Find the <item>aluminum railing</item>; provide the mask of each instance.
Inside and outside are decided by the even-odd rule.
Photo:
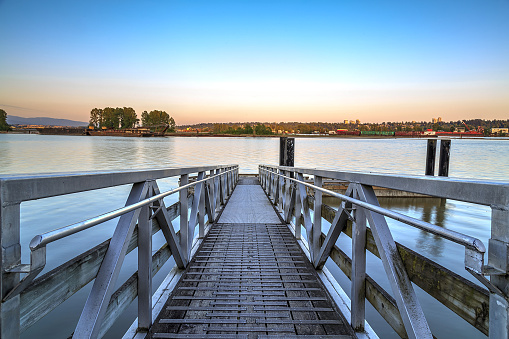
[[[352,251],[351,266],[351,325],[359,332],[364,331],[365,315],[365,302],[367,286],[366,263],[367,234],[371,235],[377,247],[369,249],[381,258],[395,298],[395,304],[405,328],[397,328],[397,323],[390,323],[400,335],[415,338],[432,338],[431,332],[415,294],[405,264],[400,256],[401,246],[394,241],[384,217],[388,217],[465,246],[465,268],[487,287],[490,293],[489,334],[492,338],[507,337],[507,290],[503,289],[507,281],[507,262],[501,262],[499,255],[507,257],[507,241],[509,222],[508,214],[509,196],[509,183],[504,183],[444,178],[437,178],[344,172],[276,166],[259,165],[260,183],[289,224],[295,216],[295,237],[301,238],[301,220],[306,232],[310,257],[316,269],[322,269],[327,259],[333,256],[347,258],[335,245],[341,232],[346,230],[347,222],[351,222]],[[488,265],[484,264],[485,246],[479,239],[453,231],[380,207],[373,189],[374,185],[388,188],[489,205],[492,209],[492,234],[499,237],[490,239],[490,251],[488,255]],[[321,231],[322,210],[327,206],[322,206],[322,193],[342,200],[340,207],[330,217],[331,226],[326,236]],[[346,194],[341,194],[322,188],[323,178],[339,179],[349,182]],[[447,300],[444,304],[473,324],[480,322],[477,310],[464,310]],[[314,176],[313,185],[304,181],[304,174]],[[314,198],[308,196],[306,188],[314,191]],[[505,223],[505,243],[500,238]],[[476,327],[487,334],[487,325]],[[472,319],[461,312],[476,314]],[[434,296],[440,301],[448,296]],[[310,206],[314,209],[313,221],[310,212]],[[422,260],[412,253],[415,260]],[[492,276],[491,280],[486,279],[486,275]],[[367,220],[371,228],[365,227]],[[465,299],[470,296],[465,291]],[[314,204],[308,203],[313,198]]]
[[[74,333],[75,338],[94,338],[102,336],[115,319],[108,319],[108,326],[102,326],[106,315],[112,313],[109,305],[122,264],[127,253],[134,247],[138,246],[137,292],[138,302],[138,330],[147,330],[152,324],[152,276],[158,268],[151,267],[154,260],[161,260],[161,249],[166,253],[162,257],[173,256],[177,267],[183,269],[191,259],[195,227],[198,223],[198,239],[205,236],[205,213],[210,223],[216,218],[220,206],[224,205],[238,179],[238,165],[208,167],[86,174],[41,175],[24,177],[10,177],[0,178],[0,187],[2,247],[2,293],[0,333],[2,338],[17,338],[26,326],[21,319],[25,317],[20,296],[39,283],[41,279],[34,280],[46,265],[46,245],[53,242],[118,217],[118,223],[112,238],[104,247],[104,257],[97,264],[97,274],[89,274],[87,280],[96,278]],[[120,185],[134,183],[125,207],[77,223],[35,236],[30,243],[30,264],[20,264],[21,254],[19,242],[19,205],[24,201]],[[170,216],[162,198],[179,192],[180,235],[175,232],[172,222],[176,215]],[[153,257],[152,250],[153,219],[165,237],[168,249],[161,248]],[[156,179],[180,176],[180,187],[160,194]],[[90,259],[84,254],[68,262],[80,261],[90,264]],[[189,214],[188,191],[192,186],[194,191]],[[196,181],[189,183],[189,173],[197,173]],[[66,299],[52,302],[51,310]],[[56,271],[53,276],[69,274]],[[119,310],[125,309],[127,305],[118,305]],[[65,298],[75,293],[77,289],[67,294]],[[27,275],[20,280],[20,273]],[[210,171],[207,178],[205,171]]]

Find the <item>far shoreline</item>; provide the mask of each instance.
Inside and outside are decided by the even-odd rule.
[[[282,137],[299,138],[319,138],[342,139],[425,139],[442,139],[446,138],[459,139],[481,139],[490,138],[502,140],[509,140],[507,137],[494,137],[464,136],[448,136],[426,135],[421,135],[411,136],[405,135],[401,136],[391,135],[367,135],[363,136],[359,135],[340,135],[318,134],[274,134],[270,135],[234,134],[220,134],[198,133],[180,133],[167,133],[163,136],[158,136],[155,138],[168,137],[201,137],[224,138],[278,138]],[[2,131],[1,134],[32,134],[49,135],[72,136],[85,136],[87,135],[81,133],[77,133],[73,127],[66,130],[60,128],[58,133],[52,133],[47,131],[44,133],[24,133],[19,131]],[[95,138],[105,136],[87,136]],[[119,135],[114,137],[127,137],[125,136]]]

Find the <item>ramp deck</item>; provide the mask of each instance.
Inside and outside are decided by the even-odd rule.
[[[149,332],[151,338],[291,338],[297,336],[321,338],[353,338],[354,334],[348,323],[338,311],[319,279],[314,269],[287,226],[281,222],[256,179],[240,179],[237,186],[217,223],[213,225]]]

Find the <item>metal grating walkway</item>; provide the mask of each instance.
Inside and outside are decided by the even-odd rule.
[[[218,223],[213,226],[152,327],[150,334],[152,338],[289,338],[303,335],[310,338],[332,338],[353,337],[353,332],[341,314],[336,311],[327,293],[319,281],[314,269],[286,225],[279,223]],[[245,184],[241,187],[261,190],[260,186]],[[232,195],[229,205],[236,195]]]

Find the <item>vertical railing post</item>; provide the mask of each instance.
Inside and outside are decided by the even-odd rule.
[[[234,189],[238,179],[237,176],[237,167],[233,167],[232,178],[233,176],[233,189]]]
[[[259,166],[259,177],[260,183],[263,189],[265,190],[265,172],[263,171],[263,167],[261,166]]]
[[[230,197],[233,192],[233,172],[229,172],[229,179],[230,177],[229,184],[229,195]],[[232,167],[229,167],[228,170],[232,171]]]
[[[228,167],[226,169],[227,173],[226,174],[226,180],[227,196],[228,198],[231,194],[231,172],[228,171],[232,168]]]
[[[189,239],[190,235],[188,233],[188,188],[179,191],[180,213],[180,245],[185,258],[189,263],[190,257]],[[189,183],[189,178],[188,174],[183,174],[180,178],[180,187]]]
[[[267,192],[270,199],[272,198],[272,174],[271,172],[267,172],[268,178],[267,177],[268,184],[268,188]]]
[[[223,174],[224,182],[224,192],[225,204],[229,194],[229,184],[228,171],[227,173],[228,169],[229,168],[225,168],[224,171],[224,176]]]
[[[273,175],[272,173],[273,186],[272,184],[273,190],[273,202],[276,206],[277,205],[277,201],[278,183],[278,176],[274,173],[275,169],[273,168],[272,167]]]
[[[265,171],[265,178],[266,192],[270,198],[271,190],[271,180],[270,182],[271,175],[269,171],[268,173],[268,169],[266,166]]]
[[[300,195],[300,188],[298,184],[294,183],[294,188],[295,192],[293,196],[295,200],[294,204],[295,208],[295,236],[297,240],[301,239],[302,228],[301,223],[302,209],[302,205]]]
[[[280,187],[280,176],[276,174],[277,173],[279,172],[279,169],[274,169],[274,170],[276,173],[274,175],[275,186],[274,201],[274,205],[278,211],[279,211]]]
[[[215,206],[215,212],[216,214],[219,210],[221,205],[221,179],[219,175],[217,178],[214,178],[214,190],[215,196],[214,194]],[[216,176],[220,174],[220,169],[216,169],[215,172]]]
[[[285,198],[284,213],[285,222],[289,223],[291,220],[294,204],[292,198],[293,200],[293,185],[292,181],[286,178],[285,179],[285,195],[284,193]],[[291,172],[289,171],[285,171],[285,176],[289,176]]]
[[[201,187],[199,198],[198,212],[199,234],[199,238],[204,238],[205,234],[205,198],[206,182],[199,184]],[[203,173],[203,178],[205,178],[205,172],[201,172],[199,173]]]
[[[227,171],[227,168],[223,169],[224,174],[222,176],[223,182],[222,182],[224,190],[223,199],[223,204],[225,204],[227,199],[228,199],[228,179],[226,171]]]
[[[310,245],[311,261],[314,262],[315,258],[319,255],[320,247],[321,228],[322,220],[321,214],[322,204],[322,192],[316,189],[314,195],[314,220],[311,234]],[[314,178],[314,185],[321,188],[323,183],[322,177],[315,175]]]
[[[138,219],[138,329],[142,331],[148,331],[152,323],[152,238],[150,217],[148,205],[142,207]],[[148,197],[152,196],[152,190],[149,186],[148,193]]]
[[[366,280],[366,219],[365,214],[362,208],[356,208],[354,211],[354,219],[352,233],[352,257],[351,290],[351,324],[356,332],[364,332],[365,314],[365,302]],[[359,199],[358,194],[355,198]]]
[[[225,180],[223,172],[224,172],[224,168],[220,169],[219,183],[220,187],[220,197],[219,195],[220,202],[220,206],[224,205],[225,201],[226,201],[225,192]]]
[[[203,192],[203,182],[197,183],[194,187],[194,195],[191,208],[188,226],[189,231],[188,232],[188,245],[191,250],[192,247],[192,243],[194,239],[195,228],[197,223],[199,224],[200,212],[199,214],[200,207],[200,203]],[[196,181],[200,181],[204,179],[205,173],[203,171],[198,173]]]
[[[223,167],[221,176],[222,180],[221,184],[223,189],[222,204],[226,204],[226,203],[228,196],[228,189],[227,172],[226,174],[227,169]]]
[[[284,209],[284,183],[285,185],[284,178],[281,176],[279,176],[279,210],[281,213]],[[283,175],[284,175],[284,171],[280,170],[279,169],[279,173]]]
[[[233,170],[232,175],[232,194],[235,188],[235,186],[237,182],[237,169],[236,167],[232,167]]]
[[[231,172],[228,173],[229,183],[228,188],[229,196],[231,195],[233,188],[233,176],[231,170],[232,170],[232,167],[228,167],[228,169],[227,170]]]
[[[266,167],[261,168],[263,169],[262,174],[263,172],[263,187],[266,193],[267,191],[267,176],[268,174],[266,170]]]
[[[209,180],[210,192],[211,208],[211,212],[212,220],[209,220],[209,223],[212,223],[216,218],[216,186],[215,184],[216,180],[214,177],[211,182]],[[215,171],[214,170],[210,170],[210,177],[214,176],[215,175]]]
[[[21,264],[20,223],[20,203],[8,204],[4,204],[0,197],[0,238],[1,246],[0,250],[1,262],[1,275],[0,286],[2,299],[6,296],[9,291],[16,286],[20,279],[20,274],[6,272],[6,268],[16,265]],[[20,296],[19,294],[0,304],[0,338],[19,338],[20,334]]]
[[[273,180],[273,176],[272,172],[268,172],[269,190],[269,198],[272,199],[273,197],[273,188],[274,184]]]
[[[509,294],[509,280],[508,275],[509,263],[507,258],[509,258],[509,196],[506,199],[506,206],[500,206],[492,205],[491,224],[491,237],[489,240],[488,264],[507,273],[504,275],[491,275],[491,282],[502,291],[505,297],[494,293],[490,293],[489,312],[489,338],[509,338],[509,302],[507,297]]]
[[[436,139],[428,139],[427,142],[426,164],[425,171],[425,175],[434,176],[435,170],[436,147],[437,142]]]
[[[286,214],[288,202],[288,182],[286,178],[288,172],[286,171],[282,171],[282,175],[286,176],[282,178],[282,207],[281,207],[283,214],[283,215],[286,220]]]

